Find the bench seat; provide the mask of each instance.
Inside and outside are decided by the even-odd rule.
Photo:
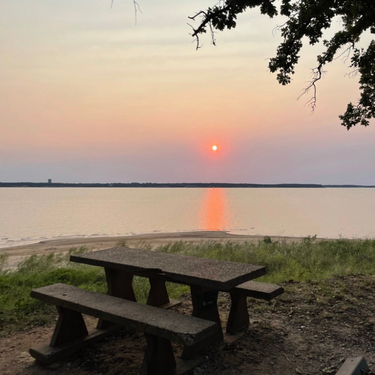
[[[53,347],[61,345],[65,345],[80,339],[84,339],[88,334],[82,315],[86,314],[118,325],[127,327],[146,333],[147,347],[141,371],[142,374],[155,374],[174,373],[176,364],[170,341],[181,343],[190,348],[216,334],[218,328],[216,323],[191,316],[180,314],[176,312],[138,303],[120,298],[84,290],[80,288],[63,284],[56,284],[32,290],[30,296],[56,306],[59,313],[59,318],[50,345]],[[35,358],[42,361],[47,360],[40,351],[30,348],[30,354]]]
[[[249,316],[246,298],[250,297],[269,301],[283,293],[284,289],[278,285],[254,281],[245,282],[230,290],[231,302],[231,306],[226,329],[227,334],[236,334],[249,326]]]
[[[283,287],[278,286],[278,285],[254,281],[252,280],[241,284],[234,288],[229,292],[234,293],[239,293],[246,296],[259,299],[263,299],[269,301],[278,296],[282,294],[284,291]]]

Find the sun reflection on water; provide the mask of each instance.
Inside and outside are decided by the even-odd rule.
[[[227,230],[229,227],[229,211],[226,193],[224,188],[210,188],[206,190],[205,194],[200,211],[199,224],[202,230],[208,231]]]

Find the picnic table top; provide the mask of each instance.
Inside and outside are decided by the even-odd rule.
[[[146,250],[135,249],[124,247],[116,247],[110,249],[90,252],[77,255],[71,255],[70,260],[75,262],[119,270],[149,277],[160,275],[166,276],[169,280],[188,285],[195,285],[224,291],[233,288],[239,284],[261,276],[266,273],[265,267],[251,264],[210,259],[183,255],[171,253],[157,252]]]

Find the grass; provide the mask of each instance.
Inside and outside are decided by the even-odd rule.
[[[6,334],[15,330],[29,328],[35,325],[40,325],[51,320],[51,316],[56,316],[56,309],[38,300],[33,299],[29,296],[31,289],[55,283],[65,283],[96,291],[105,292],[106,286],[104,271],[98,267],[93,267],[83,266],[69,262],[69,256],[73,253],[80,253],[88,250],[85,248],[72,248],[68,255],[56,254],[52,253],[47,255],[32,255],[19,264],[17,270],[11,271],[4,268],[5,260],[2,261],[0,271],[0,334]]]
[[[308,237],[299,242],[288,243],[283,241],[272,241],[268,236],[262,241],[257,243],[219,242],[206,242],[198,244],[179,242],[158,247],[158,251],[170,252],[215,259],[257,264],[265,266],[268,274],[262,277],[263,281],[278,283],[288,281],[318,281],[333,277],[359,274],[364,275],[375,274],[375,240],[349,240],[345,239],[329,240],[318,240],[314,237]]]
[[[318,240],[314,237],[308,237],[300,242],[287,243],[282,241],[272,241],[269,237],[265,237],[263,241],[257,243],[217,242],[212,241],[195,244],[182,241],[158,247],[156,251],[175,253],[208,258],[258,264],[266,266],[267,275],[258,280],[276,283],[280,283],[292,280],[298,282],[317,282],[338,276],[375,274],[375,240]],[[13,331],[25,329],[48,322],[56,317],[56,309],[42,302],[29,297],[30,289],[59,282],[77,286],[87,289],[104,293],[106,289],[105,275],[102,268],[78,264],[69,261],[69,254],[84,252],[86,248],[73,248],[68,255],[55,254],[43,255],[34,255],[24,260],[15,271],[10,271],[4,268],[6,261],[5,257],[0,257],[0,335],[8,334]],[[135,277],[133,283],[137,301],[146,302],[149,287],[148,280],[140,277]],[[171,298],[177,298],[190,289],[186,286],[171,283],[167,283],[167,288]],[[146,244],[144,248],[150,249]]]

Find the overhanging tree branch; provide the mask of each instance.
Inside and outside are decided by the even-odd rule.
[[[279,28],[284,39],[277,49],[276,56],[270,59],[269,66],[270,71],[276,73],[280,84],[285,85],[291,82],[295,67],[299,61],[299,55],[302,45],[302,39],[306,37],[312,46],[322,40],[323,32],[330,27],[333,19],[338,16],[342,21],[342,30],[336,32],[330,40],[323,40],[325,51],[317,57],[318,65],[313,71],[313,76],[311,82],[303,91],[301,96],[313,90],[313,95],[308,104],[314,111],[317,103],[317,82],[321,79],[324,66],[333,61],[341,48],[349,43],[349,47],[343,52],[349,54],[354,51],[350,66],[358,72],[360,87],[360,98],[357,105],[349,103],[346,113],[339,117],[343,125],[348,129],[357,124],[368,126],[370,119],[375,118],[375,54],[374,39],[366,49],[357,50],[356,46],[363,34],[368,30],[375,34],[375,8],[373,0],[280,0],[278,10],[274,5],[275,0],[227,0],[214,7],[197,13],[191,19],[201,18],[201,22],[197,28],[193,28],[193,36],[197,41],[197,48],[199,48],[199,35],[206,32],[208,24],[211,28],[211,37],[215,45],[213,34],[214,29],[221,30],[230,29],[236,26],[236,16],[249,8],[259,7],[262,14],[272,17],[279,13],[287,17],[287,22]]]
[[[277,79],[281,85],[285,85],[291,82],[295,67],[298,63],[303,38],[308,38],[310,46],[322,41],[323,32],[330,27],[333,19],[339,17],[342,21],[342,30],[336,32],[330,40],[323,40],[323,44],[326,49],[322,55],[317,56],[318,66],[312,70],[313,74],[312,80],[299,97],[313,89],[313,97],[307,102],[314,112],[317,102],[317,83],[322,77],[323,67],[334,59],[339,49],[349,43],[350,47],[346,51],[350,57],[350,52],[354,51],[350,66],[359,76],[360,98],[357,105],[349,103],[345,114],[339,116],[343,126],[348,129],[358,124],[369,126],[369,120],[375,118],[375,41],[372,40],[368,48],[359,50],[356,46],[362,35],[368,30],[375,35],[375,11],[374,0],[278,0],[278,9],[274,4],[276,0],[220,0],[217,4],[204,11],[202,10],[188,18],[193,21],[200,17],[198,28],[188,24],[193,29],[192,36],[196,42],[196,50],[201,47],[199,36],[207,31],[207,25],[210,29],[212,44],[216,45],[215,30],[230,29],[236,27],[237,15],[251,8],[259,7],[261,13],[272,17],[278,14],[286,16],[287,20],[282,26],[278,27],[284,39],[277,49],[276,56],[270,59],[269,66],[270,71],[277,74]],[[137,1],[133,0],[136,16],[139,9]]]

